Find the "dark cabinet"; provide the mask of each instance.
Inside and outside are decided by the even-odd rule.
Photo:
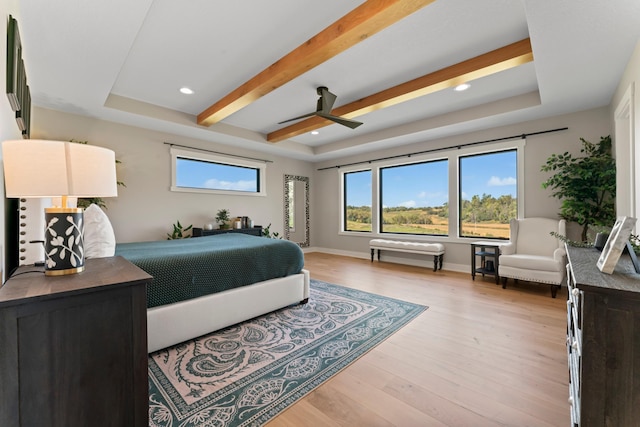
[[[0,289],[0,425],[20,427],[35,426],[68,427],[105,426],[148,426],[148,396],[146,306],[146,284],[153,278],[121,257],[86,259],[85,271],[74,275],[48,277],[32,266],[22,266]]]
[[[193,237],[199,237],[204,236],[221,234],[230,233],[239,233],[252,235],[257,236],[262,236],[262,227],[258,226],[252,228],[234,229],[224,229],[206,230],[202,228],[193,228]]]
[[[622,256],[613,274],[605,274],[599,271],[596,265],[600,252],[592,248],[567,247],[568,262],[567,343],[570,382],[569,397],[572,425],[585,427],[598,426],[640,426],[640,275],[636,273],[628,254]]]

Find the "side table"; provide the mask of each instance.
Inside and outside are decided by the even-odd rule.
[[[471,270],[472,280],[475,280],[475,276],[477,273],[483,276],[488,275],[494,275],[496,284],[499,284],[499,273],[498,275],[500,248],[501,243],[489,241],[480,241],[471,243]],[[479,267],[477,264],[477,257],[480,261]]]
[[[55,426],[75,427],[106,426],[148,427],[148,400],[146,286],[153,277],[121,257],[87,259],[83,273],[60,276],[45,276],[42,267],[21,266],[0,289],[0,425],[16,427]]]

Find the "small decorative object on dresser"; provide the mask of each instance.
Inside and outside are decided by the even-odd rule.
[[[619,217],[615,223],[599,258],[597,262],[598,269],[604,273],[611,274],[614,270],[619,259],[625,247],[634,226],[636,222],[636,218],[628,217]]]

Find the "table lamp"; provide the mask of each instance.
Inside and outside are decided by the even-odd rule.
[[[49,276],[62,275],[78,273],[84,270],[84,225],[82,208],[67,207],[67,197],[117,197],[117,186],[114,151],[108,149],[84,144],[61,141],[35,140],[16,140],[2,142],[6,198],[61,198],[60,206],[45,208],[45,274]]]

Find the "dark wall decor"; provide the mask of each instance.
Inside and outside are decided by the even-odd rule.
[[[18,29],[17,21],[10,15],[8,20],[7,27],[6,93],[11,107],[15,112],[16,121],[24,139],[30,138],[30,125],[31,97],[29,87],[27,83],[26,73],[23,59],[22,58],[22,47]]]

